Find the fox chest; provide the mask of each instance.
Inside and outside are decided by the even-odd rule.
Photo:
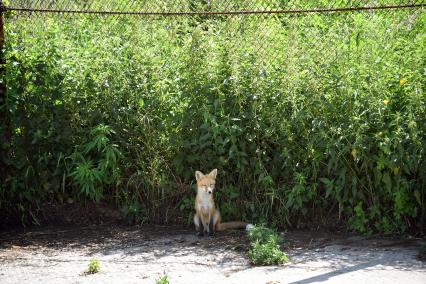
[[[210,213],[214,208],[214,204],[210,201],[200,201],[202,202],[198,202],[197,206],[197,210],[203,214],[204,215]]]

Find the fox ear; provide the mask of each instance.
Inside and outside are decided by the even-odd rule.
[[[212,170],[209,174],[209,176],[215,179],[217,175],[217,169]]]
[[[195,174],[196,180],[198,181],[205,176],[204,175],[202,172],[198,171],[196,171]]]

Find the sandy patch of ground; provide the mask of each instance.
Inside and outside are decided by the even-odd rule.
[[[422,243],[419,239],[404,240],[398,239],[370,239],[349,235],[306,232],[290,232],[284,235],[285,242],[284,247],[290,258],[291,262],[281,266],[259,267],[251,266],[246,256],[249,244],[244,231],[234,231],[219,233],[215,236],[200,238],[195,235],[194,231],[177,227],[130,227],[108,226],[90,226],[86,227],[46,228],[36,230],[0,232],[0,284],[13,283],[154,283],[163,273],[167,273],[170,283],[270,283],[393,283],[426,283],[426,263],[417,260],[416,256]],[[101,263],[101,272],[91,275],[84,274],[90,259],[98,259]]]

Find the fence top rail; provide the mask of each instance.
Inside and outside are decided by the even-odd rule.
[[[109,16],[110,15],[122,15],[145,16],[211,16],[222,15],[226,16],[239,15],[279,14],[297,14],[320,13],[354,12],[359,11],[388,10],[395,9],[399,9],[422,8],[426,7],[426,3],[414,3],[390,5],[367,6],[349,7],[327,8],[296,9],[278,10],[246,10],[224,11],[154,11],[118,11],[96,10],[66,9],[58,9],[36,8],[28,7],[4,6],[0,0],[0,12],[14,11],[19,12],[46,13],[57,14],[93,14]]]

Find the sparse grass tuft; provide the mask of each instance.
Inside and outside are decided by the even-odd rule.
[[[96,259],[92,259],[89,261],[88,270],[86,272],[89,274],[94,274],[99,272],[100,270],[100,261]]]
[[[165,273],[163,276],[162,276],[156,280],[156,284],[170,284],[168,277]]]

